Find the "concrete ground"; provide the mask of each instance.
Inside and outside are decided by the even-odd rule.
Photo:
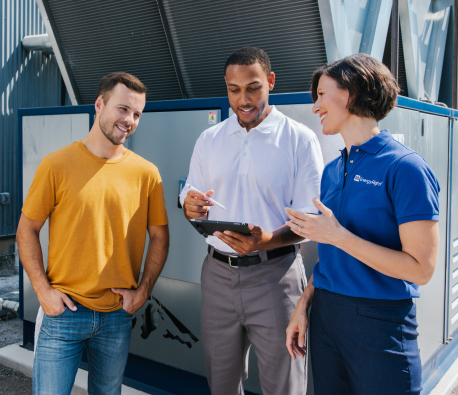
[[[0,364],[0,395],[32,395],[32,379],[21,372]],[[0,298],[6,300],[19,301],[19,278],[18,271],[14,264],[14,258],[10,256],[0,256]],[[18,343],[22,341],[22,320],[17,318],[6,320],[4,316],[0,321],[0,349],[7,346]],[[10,251],[5,242],[0,247],[0,254],[6,253]]]
[[[32,395],[32,379],[20,372],[0,364],[0,395]],[[22,341],[22,321],[18,318],[7,320],[0,320],[0,349],[7,346],[18,343]],[[18,292],[18,275],[13,273],[12,275],[5,277],[0,277],[0,298],[10,300],[18,301],[19,297]],[[6,271],[2,269],[3,273]]]
[[[448,370],[444,375],[439,382],[432,390],[428,395],[458,395],[458,358]]]
[[[0,298],[15,301],[19,301],[19,276],[18,269],[15,265],[14,257],[10,256],[4,256],[0,255]]]
[[[0,366],[0,395],[32,395],[32,379],[19,372],[1,365]]]
[[[19,290],[18,292],[19,284],[19,276],[17,275],[6,277],[0,277],[0,298],[5,300],[9,300],[19,302]]]
[[[8,345],[19,343],[22,339],[22,322],[19,318],[15,318],[7,321],[5,320],[0,320],[0,349]]]

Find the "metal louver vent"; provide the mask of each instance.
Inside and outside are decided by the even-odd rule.
[[[276,83],[273,93],[308,91],[313,71],[327,61],[321,22],[317,0],[280,0],[276,1],[254,0],[249,2],[237,0],[210,0],[192,1],[160,0],[163,6],[170,30],[170,35],[184,84],[185,96],[191,98],[223,96],[227,94],[224,79],[224,65],[226,60],[233,51],[241,47],[249,45],[259,47],[266,51],[271,60],[273,70],[276,74]]]
[[[138,0],[121,1],[101,0],[45,0],[44,3],[68,70],[78,97],[79,104],[89,104],[95,102],[98,85],[102,76],[115,71],[123,71],[131,73],[138,77],[148,88],[147,100],[162,100],[182,98],[182,96],[156,1]]]
[[[398,83],[401,90],[400,94],[404,96],[408,97],[407,82],[406,76],[406,72],[403,48],[402,39],[402,33],[400,28],[399,30],[399,34],[398,71]],[[392,19],[390,18],[385,48],[382,62],[389,68],[391,69],[391,31]]]
[[[102,76],[112,71],[125,71],[136,75],[149,89],[147,100],[166,100],[170,99],[226,96],[223,66],[229,55],[238,48],[249,45],[260,47],[268,53],[277,77],[274,93],[308,91],[312,74],[315,69],[326,62],[326,53],[318,4],[318,0],[279,0],[275,2],[256,0],[247,3],[239,0],[134,0],[126,1],[96,0],[38,0],[43,2],[79,104],[88,104],[94,102],[99,81]]]

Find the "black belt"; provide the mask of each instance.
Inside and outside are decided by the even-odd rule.
[[[258,255],[251,255],[253,256],[246,255],[242,256],[230,255],[225,255],[218,252],[214,250],[212,257],[233,267],[237,268],[240,267],[245,267],[255,265],[261,263],[261,257]],[[267,259],[269,260],[295,252],[295,248],[292,244],[291,246],[282,247],[267,251]],[[208,248],[208,252],[211,256],[211,247],[209,244]]]

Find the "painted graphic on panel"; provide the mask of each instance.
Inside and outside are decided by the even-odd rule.
[[[157,299],[153,295],[149,298],[152,302],[147,304],[143,313],[141,314],[143,321],[141,328],[142,331],[141,336],[143,339],[147,339],[151,333],[157,329],[164,331],[163,337],[167,339],[175,340],[182,344],[186,345],[188,348],[192,348],[193,344],[200,340],[180,321]],[[137,319],[133,318],[132,323],[132,327],[135,327]]]

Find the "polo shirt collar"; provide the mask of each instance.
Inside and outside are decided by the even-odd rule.
[[[388,129],[385,129],[369,140],[363,144],[359,146],[354,146],[354,147],[364,151],[371,154],[376,154],[389,142],[394,139]],[[346,151],[346,147],[341,151],[342,157]]]
[[[265,119],[257,126],[250,130],[256,130],[262,133],[268,133],[272,132],[277,125],[283,120],[284,116],[280,111],[278,111],[272,104],[271,111]],[[236,114],[234,114],[229,118],[228,127],[228,131],[229,135],[230,135],[240,130],[247,130],[239,124],[238,119]]]

